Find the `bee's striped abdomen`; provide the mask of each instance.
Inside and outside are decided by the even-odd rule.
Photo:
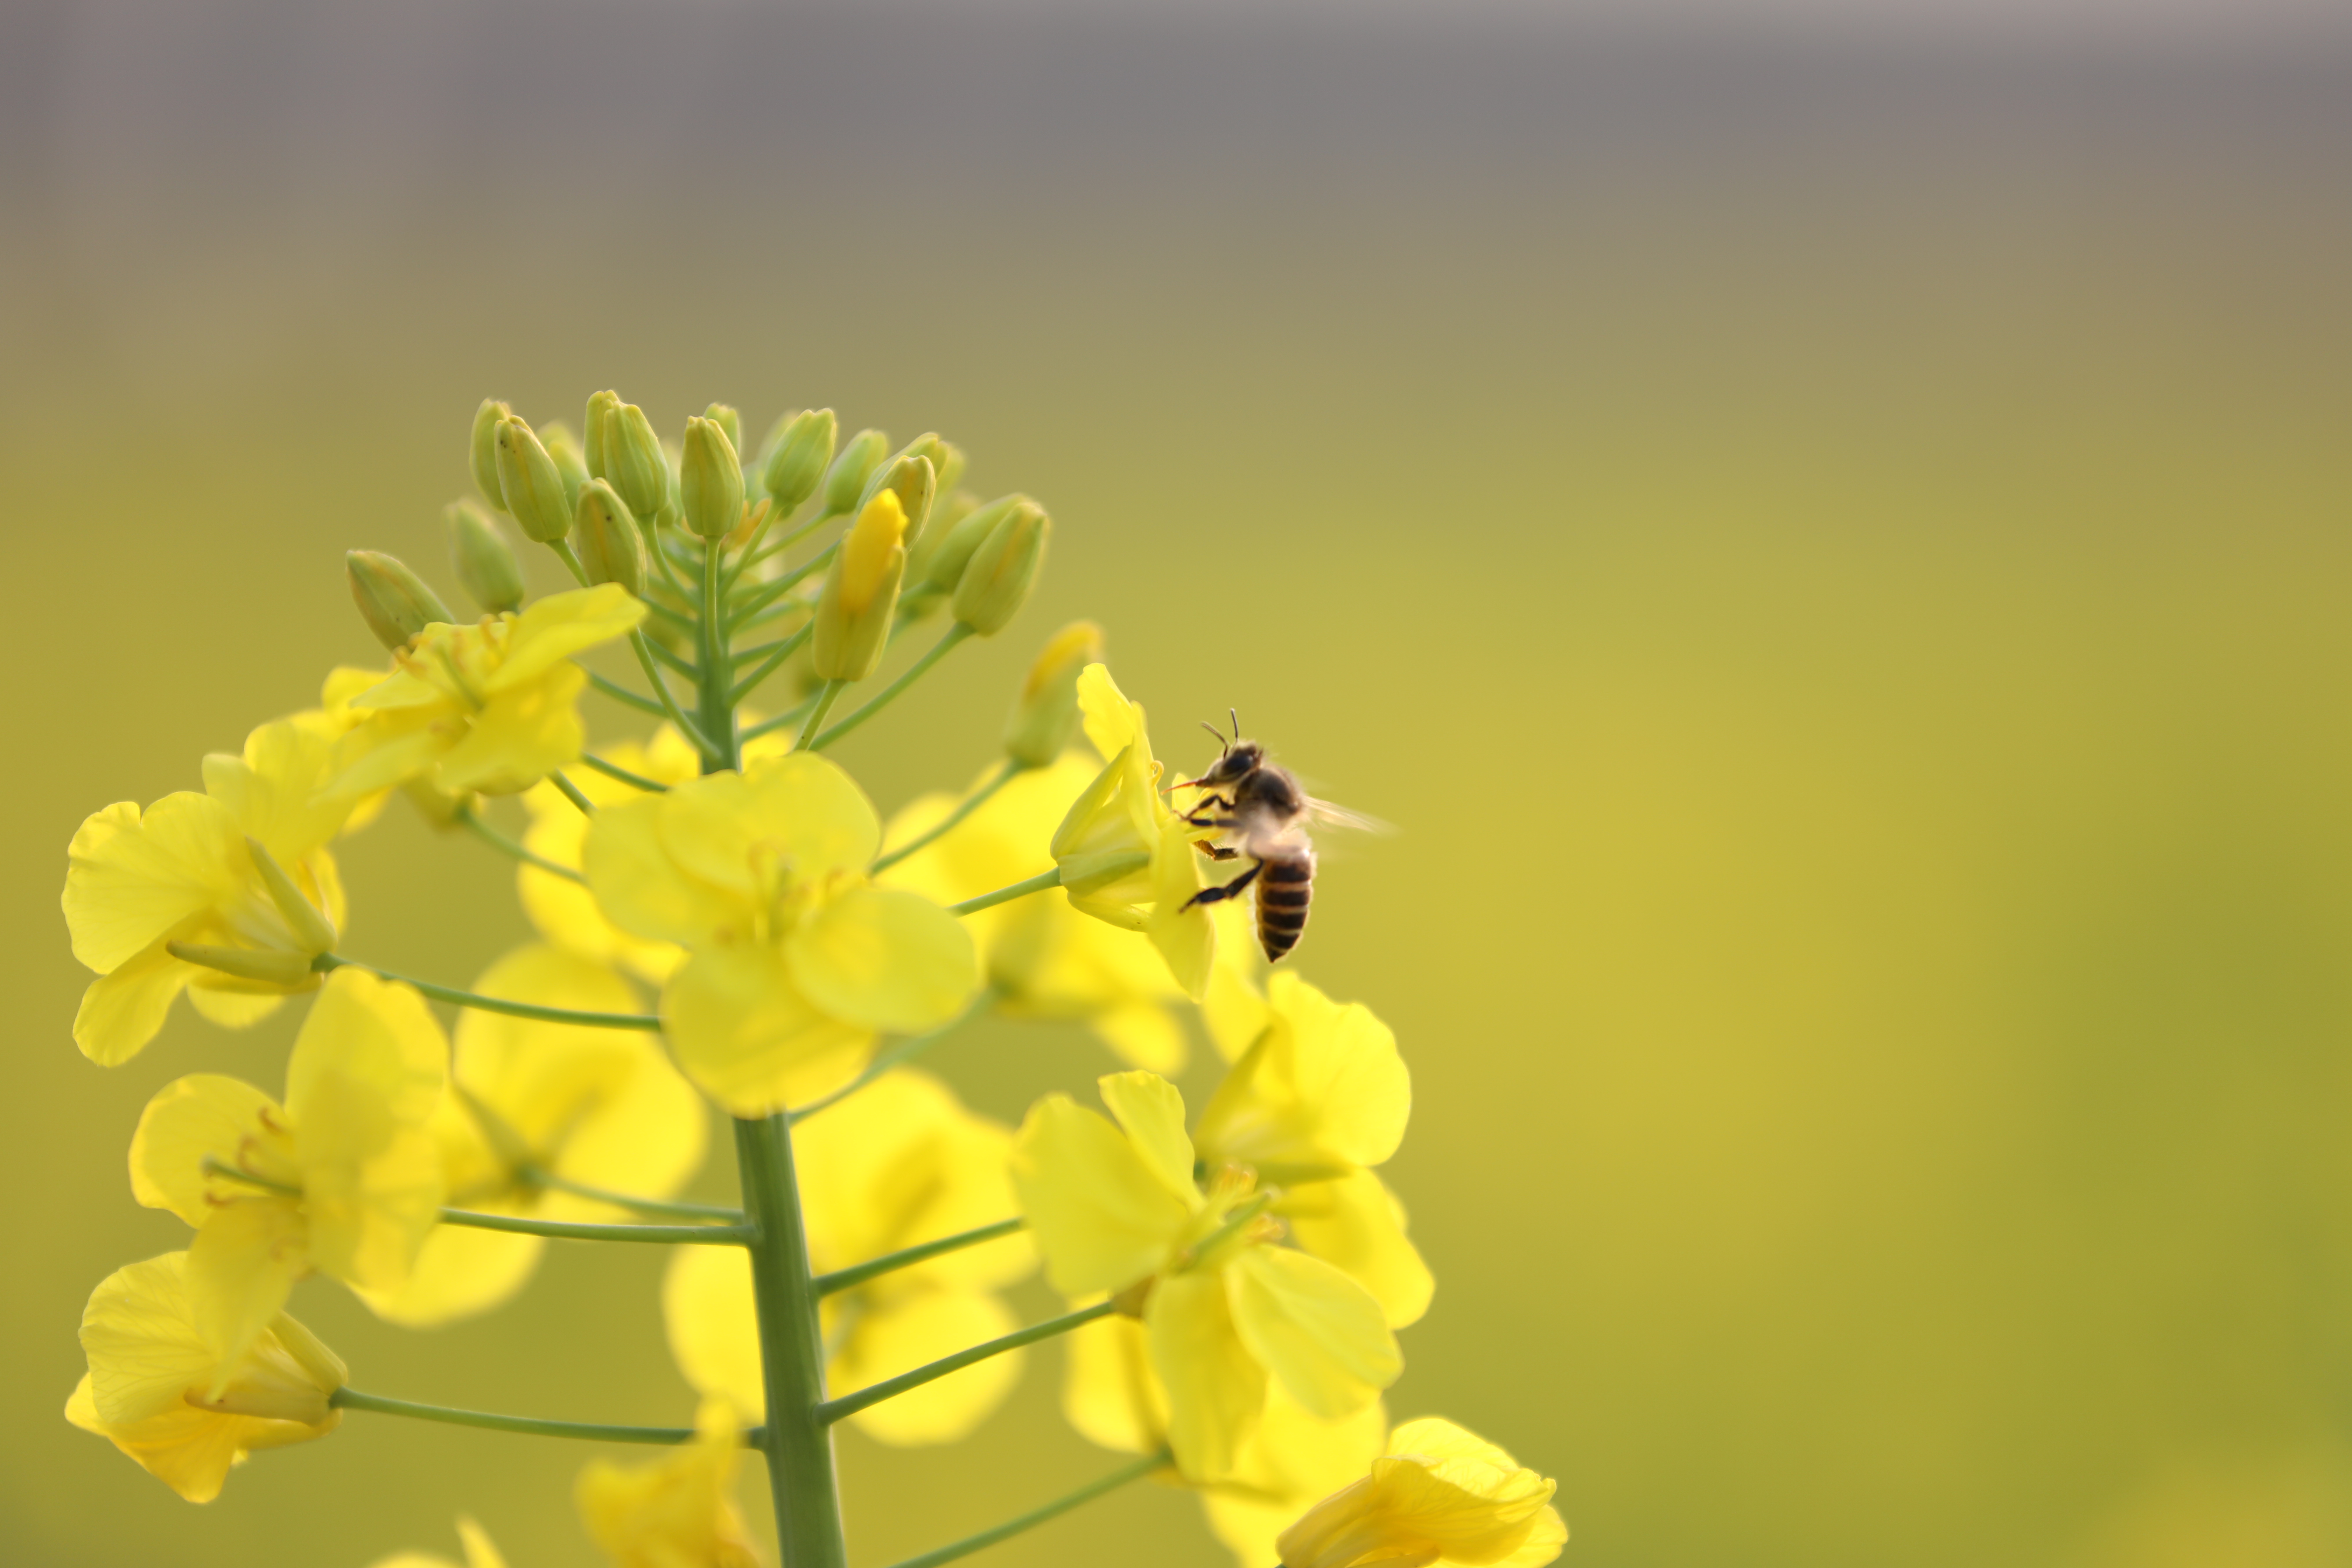
[[[1295,858],[1265,859],[1255,887],[1259,937],[1268,962],[1278,962],[1296,946],[1303,932],[1308,915],[1314,871],[1313,851],[1301,849]]]

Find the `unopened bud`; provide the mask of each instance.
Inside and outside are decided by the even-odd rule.
[[[1076,687],[1077,676],[1089,664],[1103,661],[1105,638],[1098,625],[1082,620],[1065,627],[1050,640],[1031,668],[1007,725],[1003,744],[1010,757],[1024,768],[1041,768],[1052,764],[1071,743],[1080,720]]]
[[[707,406],[702,416],[718,424],[725,431],[731,449],[740,453],[742,446],[740,411],[733,406],[715,402]]]
[[[582,489],[575,511],[572,544],[590,584],[617,583],[633,595],[642,595],[648,558],[643,532],[618,493],[604,480],[590,479]]]
[[[896,493],[907,520],[906,542],[910,551],[916,547],[929,521],[937,489],[936,468],[929,456],[920,453],[900,453],[891,458],[870,477],[859,502],[859,511],[877,496],[883,493]]]
[[[1051,529],[1050,517],[1033,502],[1024,501],[1003,518],[972,554],[957,586],[952,605],[956,619],[982,637],[993,636],[1012,620],[1027,600],[1040,574]]]
[[[575,505],[580,486],[590,477],[583,452],[568,426],[559,422],[551,422],[539,432],[542,444],[563,478],[567,504]]]
[[[935,450],[929,453],[937,471],[939,492],[943,495],[952,494],[961,481],[967,464],[967,455],[961,447],[953,443],[943,440],[935,440]]]
[[[515,518],[528,538],[536,542],[551,543],[565,537],[571,522],[571,502],[564,475],[528,423],[517,416],[508,416],[498,423],[495,440],[499,478],[506,510]]]
[[[716,541],[732,531],[742,519],[744,480],[733,445],[719,422],[698,416],[688,420],[680,459],[680,487],[683,513],[689,530],[707,541]]]
[[[837,434],[837,419],[832,408],[803,411],[781,425],[764,468],[762,481],[780,515],[788,515],[815,492],[834,455]]]
[[[346,552],[347,578],[359,610],[376,637],[387,648],[398,650],[431,623],[455,624],[456,618],[428,585],[394,556],[380,552],[353,550]]]
[[[494,615],[517,609],[524,597],[524,587],[520,564],[509,542],[489,513],[472,500],[459,500],[445,509],[454,568],[466,592],[482,609]]]
[[[858,511],[870,476],[881,464],[887,451],[887,437],[880,430],[867,429],[856,433],[840,450],[827,472],[824,483],[824,504],[826,514],[836,515]]]
[[[588,473],[593,477],[605,479],[608,462],[606,455],[607,422],[623,405],[616,392],[605,390],[593,394],[588,401],[583,419],[583,455]]]
[[[1001,522],[1021,506],[1035,506],[1027,497],[1013,493],[971,510],[937,536],[919,556],[919,581],[925,591],[945,594],[955,591],[978,549]]]
[[[669,499],[670,467],[661,443],[641,408],[634,405],[620,405],[607,416],[602,454],[605,467],[591,468],[592,476],[609,481],[635,517],[648,521],[661,512]]]
[[[500,401],[487,398],[478,410],[471,428],[469,452],[471,472],[478,489],[492,507],[500,510],[505,509],[496,460],[495,437],[498,422],[512,414],[509,405]]]
[[[873,672],[885,648],[905,571],[905,514],[895,493],[885,490],[866,506],[842,541],[825,577],[815,613],[812,646],[814,672],[824,679],[860,680]]]

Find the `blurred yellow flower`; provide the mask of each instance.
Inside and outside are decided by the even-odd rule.
[[[557,1024],[467,1009],[457,1019],[450,1092],[440,1100],[429,1125],[438,1149],[446,1203],[458,1208],[551,1220],[614,1223],[633,1217],[625,1210],[545,1184],[542,1177],[653,1198],[669,1197],[699,1168],[709,1134],[707,1108],[652,1037],[640,1032]],[[545,1245],[544,1237],[440,1225],[428,1234],[405,1282],[393,1289],[361,1292],[379,1316],[410,1327],[429,1326],[485,1311],[510,1299],[529,1279]],[[482,994],[559,1007],[604,1012],[635,1011],[638,1003],[627,984],[606,968],[558,948],[535,944],[516,950],[491,966],[470,988]]]
[[[880,843],[880,825],[869,800],[837,765],[816,754],[796,753],[732,773],[716,773],[599,812],[584,847],[584,868],[599,905],[614,925],[643,940],[680,943],[692,954],[667,980],[660,1005],[666,1032],[687,1074],[738,1116],[758,1116],[842,1086],[865,1066],[880,1032],[919,1033],[948,1024],[966,1008],[982,980],[971,936],[941,907],[905,889],[877,888],[865,876]]]
[[[327,844],[345,824],[351,802],[320,802],[314,792],[331,769],[336,730],[324,715],[312,712],[265,724],[249,733],[241,755],[214,754],[204,759],[205,793],[181,792],[164,796],[142,813],[133,802],[121,802],[86,818],[71,841],[62,903],[77,959],[101,976],[87,988],[74,1025],[76,1044],[93,1060],[112,1067],[135,1055],[155,1036],[176,995],[188,989],[200,1014],[226,1027],[245,1027],[274,1011],[287,994],[318,985],[310,960],[331,948],[346,916],[343,890]]]
[[[441,1202],[440,1161],[426,1124],[441,1094],[448,1049],[439,1026],[414,990],[347,967],[329,974],[290,1054],[284,1105],[238,1079],[209,1074],[181,1078],[153,1096],[142,1116],[129,1154],[133,1194],[142,1205],[171,1210],[198,1230],[187,1257],[186,1281],[194,1324],[226,1374],[268,1330],[298,1279],[315,1268],[363,1290],[393,1290],[403,1285]]]
[[[1391,1434],[1384,1456],[1372,1461],[1370,1473],[1317,1504],[1278,1538],[1281,1568],[1426,1568],[1432,1564],[1458,1564],[1465,1568],[1538,1568],[1557,1558],[1568,1537],[1565,1525],[1549,1503],[1557,1483],[1518,1465],[1508,1453],[1442,1418],[1406,1421]]]
[[[1184,1032],[1167,1006],[1182,995],[1163,962],[1141,935],[1078,913],[1066,899],[1041,896],[1014,900],[965,917],[1002,1011],[1009,1016],[1082,1021],[1130,1065],[1169,1075],[1181,1071],[1186,1057]],[[946,905],[976,897],[1035,875],[1044,845],[1097,770],[1075,753],[1046,767],[1017,773],[957,826],[882,873],[880,882],[912,889]],[[936,826],[957,805],[955,797],[936,793],[917,798],[893,818],[885,843],[907,844]]]
[[[506,1568],[505,1560],[479,1525],[470,1518],[460,1516],[456,1522],[465,1555],[464,1568]],[[461,1568],[437,1554],[422,1552],[401,1552],[379,1560],[371,1568]]]
[[[192,1502],[208,1502],[217,1496],[227,1472],[254,1450],[312,1440],[334,1430],[341,1415],[328,1402],[348,1375],[342,1361],[290,1316],[274,1315],[239,1354],[223,1359],[195,1329],[187,1282],[188,1253],[173,1252],[119,1269],[91,1293],[79,1332],[89,1364],[64,1412],[71,1424],[101,1436]]]
[[[1270,1386],[1262,1421],[1240,1447],[1232,1471],[1219,1481],[1194,1484],[1213,1534],[1234,1553],[1238,1568],[1264,1568],[1276,1558],[1275,1541],[1304,1507],[1360,1476],[1381,1451],[1387,1427],[1385,1411],[1378,1400],[1352,1415],[1324,1422],[1308,1414],[1276,1384]],[[1169,1443],[1168,1399],[1151,1363],[1147,1331],[1138,1319],[1116,1315],[1087,1323],[1069,1335],[1063,1402],[1066,1416],[1081,1435],[1108,1449],[1142,1454],[1160,1451]]]
[[[585,738],[576,700],[587,679],[572,656],[629,633],[646,616],[645,605],[615,583],[542,597],[522,612],[488,616],[471,626],[431,625],[394,657],[395,670],[350,704],[361,720],[343,739],[338,758],[341,769],[328,787],[334,795],[352,799],[421,776],[444,794],[515,794],[578,760]]]
[[[697,1437],[673,1453],[646,1465],[625,1466],[604,1459],[590,1461],[578,1477],[574,1500],[590,1533],[618,1568],[755,1568],[759,1561],[733,1498],[733,1483],[741,1451],[739,1419],[723,1398],[709,1398],[699,1407]]]
[[[1194,1181],[1195,1157],[1179,1091],[1154,1074],[1133,1072],[1103,1077],[1098,1087],[1118,1126],[1055,1093],[1034,1104],[1015,1142],[1013,1178],[1056,1289],[1070,1297],[1139,1291],[1152,1367],[1167,1394],[1169,1443],[1183,1475],[1199,1481],[1230,1477],[1265,1406],[1269,1375],[1310,1415],[1328,1422],[1360,1412],[1399,1376],[1402,1359],[1379,1302],[1345,1273],[1308,1254],[1274,1245],[1282,1226],[1264,1212],[1278,1193],[1258,1190],[1252,1173],[1232,1165],[1216,1171],[1205,1194]]]
[[[1293,972],[1274,973],[1267,984],[1255,1037],[1213,1096],[1193,1133],[1198,1158],[1211,1168],[1233,1163],[1254,1170],[1261,1182],[1283,1191],[1271,1211],[1285,1220],[1300,1247],[1340,1268],[1380,1300],[1391,1328],[1406,1326],[1423,1315],[1433,1290],[1433,1279],[1406,1234],[1402,1208],[1370,1168],[1388,1161],[1402,1141],[1411,1110],[1411,1079],[1390,1029],[1362,1004],[1338,1005]]]
[[[1013,1217],[1016,1211],[1008,1173],[1010,1131],[963,1108],[944,1084],[912,1069],[899,1068],[793,1131],[811,1268],[824,1273]],[[835,1394],[847,1394],[1011,1331],[1019,1325],[995,1292],[1034,1269],[1034,1247],[1027,1237],[1015,1234],[928,1259],[824,1298],[822,1326],[830,1352],[826,1386]],[[689,1383],[759,1417],[765,1408],[749,1259],[740,1248],[678,1247],[665,1281],[664,1309],[672,1351]],[[987,1360],[855,1414],[849,1419],[879,1442],[906,1446],[951,1442],[965,1436],[1002,1403],[1017,1381],[1023,1356],[1016,1351]]]

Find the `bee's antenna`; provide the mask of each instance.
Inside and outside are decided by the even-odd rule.
[[[1220,741],[1222,756],[1230,752],[1231,745],[1225,739],[1223,733],[1215,729],[1213,723],[1206,721],[1201,721],[1201,726],[1209,731],[1213,736]]]
[[[1233,726],[1234,739],[1237,742],[1240,738],[1237,712],[1229,706],[1229,716]]]

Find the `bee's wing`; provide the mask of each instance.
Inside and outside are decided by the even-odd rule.
[[[1400,830],[1391,824],[1308,795],[1307,809],[1312,819],[1322,825],[1386,836],[1396,834]]]

